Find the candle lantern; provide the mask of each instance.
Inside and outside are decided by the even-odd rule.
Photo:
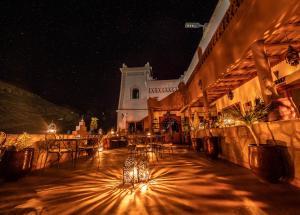
[[[132,184],[133,188],[135,183],[143,182],[147,182],[149,179],[149,165],[147,156],[142,156],[138,159],[134,156],[130,155],[125,161],[123,168],[123,185],[128,184]]]
[[[138,163],[138,181],[141,182],[147,182],[149,178],[149,165],[147,156],[141,156],[141,157]]]
[[[48,126],[47,133],[51,133],[55,134],[57,130],[57,128],[54,122],[52,121]]]
[[[132,184],[133,186],[135,185],[133,184],[138,182],[138,171],[137,162],[135,157],[130,155],[125,161],[123,168],[123,185],[126,184]]]

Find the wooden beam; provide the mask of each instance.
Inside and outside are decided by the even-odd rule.
[[[231,75],[233,76],[224,77],[223,80],[230,81],[235,81],[248,80],[253,78],[255,76],[253,75]]]
[[[300,31],[300,23],[298,22],[296,23],[292,23],[284,25],[274,30],[271,34],[271,35],[275,34],[279,34],[285,32],[289,32]]]
[[[296,47],[300,46],[300,41],[295,41],[285,42],[287,41],[283,42],[269,43],[265,43],[264,45],[266,49],[271,48],[286,48],[290,45],[294,46],[298,46]]]

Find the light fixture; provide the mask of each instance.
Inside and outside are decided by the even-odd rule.
[[[123,185],[128,184],[132,184],[133,188],[134,186],[134,184],[138,182],[137,162],[134,156],[130,155],[125,161],[123,168]]]
[[[149,165],[147,156],[143,155],[145,156],[141,156],[138,163],[138,181],[141,182],[147,182],[149,179]]]
[[[47,133],[50,133],[55,134],[57,130],[56,124],[52,121],[48,126]]]
[[[115,133],[114,129],[112,128],[110,132],[112,136],[113,135],[115,134]]]
[[[288,48],[285,58],[287,63],[291,65],[292,66],[296,66],[298,65],[300,60],[298,51],[295,49],[290,45],[289,44]]]
[[[125,161],[123,168],[123,185],[128,184],[132,184],[133,188],[134,186],[134,184],[141,182],[147,182],[149,179],[149,166],[148,157],[146,156],[145,155],[138,158],[132,155],[130,155]]]
[[[298,51],[295,49],[290,45],[290,41],[287,36],[287,33],[285,32],[286,39],[288,42],[289,43],[286,55],[285,56],[286,63],[290,64],[292,66],[296,66],[298,65],[300,60]]]
[[[234,96],[234,95],[233,91],[229,89],[227,93],[227,95],[228,99],[233,100]]]

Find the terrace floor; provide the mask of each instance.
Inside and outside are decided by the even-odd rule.
[[[146,184],[140,184],[133,189],[122,186],[122,165],[127,155],[127,149],[116,149],[102,152],[100,159],[101,160],[99,170],[96,163],[91,160],[82,159],[75,169],[67,165],[58,169],[54,167],[40,172],[36,172],[16,182],[0,183],[0,214],[111,214],[233,214],[256,214],[260,215],[269,214],[300,214],[300,190],[285,184],[270,184],[260,181],[248,170],[221,160],[212,161],[197,153],[177,148],[173,157],[168,156],[161,160],[151,162],[151,180]]]

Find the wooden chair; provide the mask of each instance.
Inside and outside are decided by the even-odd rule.
[[[88,136],[88,140],[86,141],[82,141],[78,148],[77,156],[79,157],[79,156],[81,152],[85,152],[87,155],[87,157],[92,157],[92,159],[94,159],[96,155],[98,159],[98,166],[99,168],[100,160],[100,154],[103,149],[103,145],[102,147],[101,142],[103,136],[95,135],[91,136]]]
[[[78,154],[77,156],[79,157],[81,152],[85,152],[88,156],[87,157],[89,156],[94,158],[96,150],[98,149],[99,139],[97,136],[93,135],[94,136],[89,136],[88,135],[87,140],[80,141],[80,143],[78,147]]]
[[[173,155],[173,143],[171,142],[170,141],[168,138],[164,137],[163,136],[162,141],[160,145],[160,153],[161,157],[166,154],[165,152],[169,153],[169,155]]]
[[[56,154],[57,158],[57,164],[59,169],[60,165],[60,160],[63,154],[70,154],[72,161],[73,165],[74,163],[74,159],[73,152],[74,154],[74,149],[69,146],[68,142],[63,140],[63,137],[61,137],[61,140],[58,139],[55,134],[47,134],[45,135],[46,149],[46,157],[44,165],[44,168],[46,165],[48,160],[49,154]]]

